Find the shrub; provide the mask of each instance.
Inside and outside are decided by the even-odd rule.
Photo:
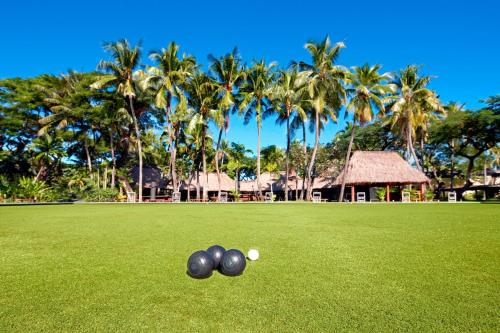
[[[384,201],[386,197],[386,188],[380,187],[381,188],[377,188],[375,193],[376,193],[377,198],[381,201]]]
[[[118,196],[118,190],[109,188],[110,189],[103,189],[93,188],[83,193],[84,197],[82,198],[86,201],[91,202],[111,202],[116,201],[116,200]]]
[[[231,196],[235,202],[241,201],[240,200],[241,194],[236,190],[231,190],[230,193]]]
[[[42,201],[44,193],[50,190],[44,181],[39,181],[34,178],[22,177],[19,181],[17,193],[20,198],[24,198],[33,201]]]

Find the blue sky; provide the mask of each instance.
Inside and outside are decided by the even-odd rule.
[[[435,76],[431,86],[439,93],[443,101],[460,101],[472,108],[480,105],[478,100],[500,92],[500,40],[499,1],[363,1],[248,1],[226,2],[131,0],[95,1],[4,1],[0,15],[0,29],[2,36],[0,51],[0,78],[17,76],[26,77],[46,73],[58,74],[71,69],[82,71],[93,70],[100,59],[106,56],[101,47],[103,42],[126,38],[134,43],[141,40],[145,52],[165,46],[173,40],[180,44],[182,50],[194,55],[200,63],[207,64],[207,54],[222,55],[237,45],[245,61],[262,58],[287,66],[291,60],[310,60],[302,45],[309,40],[321,40],[328,33],[333,41],[343,41],[347,46],[338,62],[347,66],[380,63],[385,71],[395,71],[409,64],[423,65],[423,73]],[[244,127],[241,119],[234,118],[226,138],[231,141],[238,141],[255,150],[256,130],[254,123]],[[266,120],[263,126],[262,145],[275,144],[283,146],[285,141],[285,129],[275,126],[273,120]],[[344,126],[344,120],[340,119],[339,124],[330,124],[322,135],[322,142],[330,141],[336,131]]]

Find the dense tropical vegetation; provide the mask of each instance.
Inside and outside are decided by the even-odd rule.
[[[453,102],[445,104],[430,87],[432,77],[421,73],[421,67],[410,65],[396,73],[381,73],[381,65],[365,65],[348,68],[337,63],[344,43],[333,44],[328,37],[319,42],[310,41],[304,45],[311,58],[310,62],[292,62],[288,69],[262,60],[246,65],[236,49],[223,56],[209,55],[206,72],[193,56],[180,52],[180,46],[174,43],[149,54],[151,65],[144,65],[140,45],[132,45],[125,39],[103,46],[109,57],[101,61],[94,72],[80,73],[73,71],[57,76],[47,74],[29,78],[7,78],[0,80],[0,199],[50,201],[82,199],[92,201],[123,199],[123,184],[118,180],[129,178],[129,169],[139,166],[138,199],[142,201],[143,165],[159,167],[173,190],[179,190],[182,181],[189,184],[210,172],[216,172],[220,190],[221,176],[223,171],[235,179],[237,190],[241,180],[257,178],[258,194],[262,194],[260,177],[262,172],[276,173],[285,170],[287,186],[291,173],[305,179],[299,198],[310,199],[315,178],[325,173],[336,174],[349,160],[352,150],[393,150],[399,152],[413,165],[432,178],[434,191],[444,186],[457,187],[459,195],[467,190],[476,174],[499,165],[500,117],[500,95],[488,97],[478,111]],[[241,143],[226,141],[230,116],[243,116],[245,123],[257,123],[256,155]],[[261,124],[265,117],[273,117],[278,125],[286,126],[286,147],[261,147]],[[325,144],[319,142],[327,121],[336,122],[343,110],[347,125]],[[207,199],[206,186],[201,194],[198,186],[197,197]],[[306,141],[308,134],[314,135],[313,145]]]

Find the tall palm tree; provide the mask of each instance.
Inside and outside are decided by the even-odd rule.
[[[296,113],[298,119],[303,119],[307,117],[306,113],[303,108],[306,96],[304,89],[306,80],[306,73],[300,72],[295,68],[288,71],[280,71],[278,80],[273,87],[273,104],[275,104],[275,110],[278,114],[277,123],[280,124],[286,123],[287,142],[286,147],[285,170],[285,201],[288,201],[288,183],[290,170],[289,166],[290,154],[291,136],[292,132],[291,127],[291,119]]]
[[[422,169],[417,157],[414,147],[414,142],[416,135],[416,129],[420,126],[420,122],[425,118],[421,114],[435,112],[442,109],[438,96],[431,90],[427,87],[431,79],[431,76],[421,76],[418,72],[419,68],[415,65],[410,65],[399,72],[393,83],[397,88],[397,93],[390,98],[391,102],[387,105],[387,109],[391,112],[387,121],[390,125],[392,130],[406,142],[406,154],[409,161],[412,157],[415,162],[417,169],[421,171]]]
[[[261,126],[263,113],[270,107],[270,100],[272,96],[272,87],[274,79],[274,68],[277,63],[271,63],[268,65],[263,61],[253,63],[252,67],[247,70],[245,83],[240,88],[241,99],[239,107],[240,113],[244,113],[244,123],[248,124],[251,119],[255,116],[257,128],[257,184],[260,199],[262,196],[262,192],[260,180],[261,162],[260,146],[261,136]]]
[[[134,107],[134,100],[136,96],[136,83],[133,76],[135,69],[139,66],[141,53],[139,44],[133,47],[130,44],[126,39],[116,42],[106,43],[103,48],[112,55],[113,60],[109,61],[101,60],[98,65],[98,69],[103,71],[109,74],[104,76],[92,84],[91,88],[96,89],[100,89],[111,86],[115,87],[117,93],[122,94],[124,98],[128,100],[129,111],[133,121],[137,142],[137,151],[139,163],[139,176],[138,189],[139,193],[138,197],[140,202],[142,202],[143,170],[143,162],[141,138],[141,134],[137,117],[136,111]]]
[[[188,96],[192,117],[189,123],[188,131],[192,133],[197,126],[201,126],[201,151],[202,157],[203,173],[207,178],[207,182],[204,184],[208,184],[206,149],[206,143],[209,121],[215,118],[218,111],[217,108],[217,89],[210,78],[205,73],[197,73],[189,82],[187,89]],[[203,186],[203,199],[208,200],[208,190],[207,186]]]
[[[185,113],[187,108],[187,101],[183,91],[183,86],[192,75],[197,66],[195,58],[189,55],[183,54],[181,58],[178,53],[180,46],[173,42],[171,42],[166,49],[151,52],[149,58],[157,63],[157,67],[152,66],[147,68],[146,72],[140,71],[136,72],[144,90],[149,89],[153,90],[154,99],[154,103],[157,108],[165,111],[165,119],[167,126],[167,131],[168,143],[170,150],[170,171],[174,190],[178,189],[178,183],[176,169],[176,163],[177,147],[179,135],[179,126],[178,122],[181,115]],[[177,101],[175,113],[172,111],[173,101]]]
[[[222,135],[224,130],[227,130],[229,123],[229,114],[235,103],[234,96],[238,87],[244,79],[245,73],[242,68],[240,57],[236,48],[234,48],[232,52],[222,57],[217,58],[212,55],[209,55],[209,59],[211,63],[209,68],[210,72],[214,79],[218,92],[218,109],[219,111],[214,120],[219,130],[216,148],[215,164],[218,181],[218,198],[220,198],[221,190],[221,180],[219,163],[219,159]]]
[[[344,43],[340,42],[332,46],[329,37],[327,36],[322,42],[309,42],[304,45],[312,57],[312,64],[307,64],[302,62],[298,64],[306,72],[308,77],[307,88],[314,117],[315,142],[307,172],[307,199],[311,198],[313,186],[312,181],[312,175],[319,143],[321,127],[320,120],[327,121],[330,119],[336,122],[338,112],[346,100],[346,93],[343,82],[346,77],[347,69],[341,66],[335,65],[341,49],[345,47]]]
[[[339,199],[339,203],[343,201],[346,180],[348,172],[348,168],[355,132],[356,123],[361,126],[372,121],[374,113],[377,109],[380,115],[384,114],[385,110],[384,99],[386,95],[393,91],[394,87],[385,83],[392,78],[389,73],[379,74],[381,66],[377,64],[372,66],[366,64],[360,67],[353,67],[352,72],[349,72],[347,77],[348,87],[346,91],[351,98],[345,108],[346,112],[345,119],[348,113],[353,113],[353,119],[351,129],[351,134],[347,152]]]

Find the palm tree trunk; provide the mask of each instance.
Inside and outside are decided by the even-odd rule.
[[[206,178],[206,179],[203,186],[203,197],[202,197],[204,201],[207,200],[208,196],[208,178],[206,160],[206,142],[205,144],[206,129],[205,125],[203,125],[202,136],[202,157],[203,169],[203,173]]]
[[[413,146],[413,139],[411,133],[411,126],[409,122],[408,121],[407,128],[407,142],[409,153],[409,155],[413,157],[415,161],[417,169],[417,170],[422,171],[420,164]]]
[[[139,171],[138,194],[138,201],[142,203],[142,198],[143,176],[143,164],[142,151],[141,136],[139,128],[138,122],[133,105],[133,97],[129,94],[129,99],[130,109],[133,120],[135,130],[137,139],[137,144],[139,164]]]
[[[110,132],[110,146],[112,161],[111,183],[110,185],[112,189],[113,188],[115,187],[116,166],[116,162],[115,151],[114,145],[112,132]]]
[[[306,183],[305,185],[307,170],[307,163],[308,165],[307,156],[307,150],[306,135],[306,131],[305,122],[302,122],[303,146],[304,161],[303,168],[302,191],[301,189],[301,200],[305,199],[304,194],[305,196],[305,189]]]
[[[316,109],[315,112],[315,143],[312,154],[307,174],[307,200],[311,200],[312,196],[313,185],[312,182],[312,173],[319,144],[319,113]]]
[[[341,188],[339,198],[339,202],[343,202],[345,187],[348,172],[348,168],[350,160],[351,152],[352,147],[355,134],[355,123],[353,120],[353,127],[352,125],[351,135],[348,147],[348,149],[346,157],[346,161],[343,174]],[[354,201],[354,198],[351,198],[351,201]]]
[[[289,169],[289,164],[290,144],[290,118],[289,120],[290,114],[290,112],[287,108],[287,138],[286,157],[286,163],[285,182],[285,202],[289,201],[288,200],[288,189]]]
[[[257,184],[259,197],[258,200],[261,200],[262,196],[261,184],[260,179],[261,168],[260,161],[261,163],[260,152],[261,132],[261,127],[260,120],[258,119],[261,115],[257,114],[257,130],[258,134],[257,141]]]
[[[198,202],[200,199],[200,189],[199,172],[199,165],[197,166],[196,175],[196,198]]]
[[[177,185],[176,162],[176,146],[175,144],[176,132],[172,125],[170,121],[172,95],[167,91],[167,104],[166,113],[167,131],[167,135],[169,139],[170,153],[170,167],[172,183],[173,188],[174,192],[177,191],[178,183]]]
[[[173,131],[173,138],[171,141],[171,148],[170,146],[171,152],[170,151],[171,161],[171,174],[173,187],[174,191],[178,191],[179,185],[178,178],[177,180],[176,165],[176,155],[177,151],[176,147],[177,139],[177,130],[174,126]]]
[[[43,164],[42,164],[35,178],[35,181],[39,181],[43,172],[45,168]]]
[[[454,146],[453,141],[451,145],[452,147],[451,161],[450,176],[450,187],[452,191],[454,188],[454,175],[455,161]]]
[[[220,200],[221,192],[221,178],[219,166],[219,154],[221,142],[222,135],[223,131],[223,127],[221,127],[219,133],[217,143],[215,158],[215,166],[217,175],[218,185],[218,197],[217,195],[218,201]]]
[[[87,166],[89,171],[89,175],[92,179],[92,164],[89,149],[88,143],[88,139],[85,133],[84,146],[87,162]]]

